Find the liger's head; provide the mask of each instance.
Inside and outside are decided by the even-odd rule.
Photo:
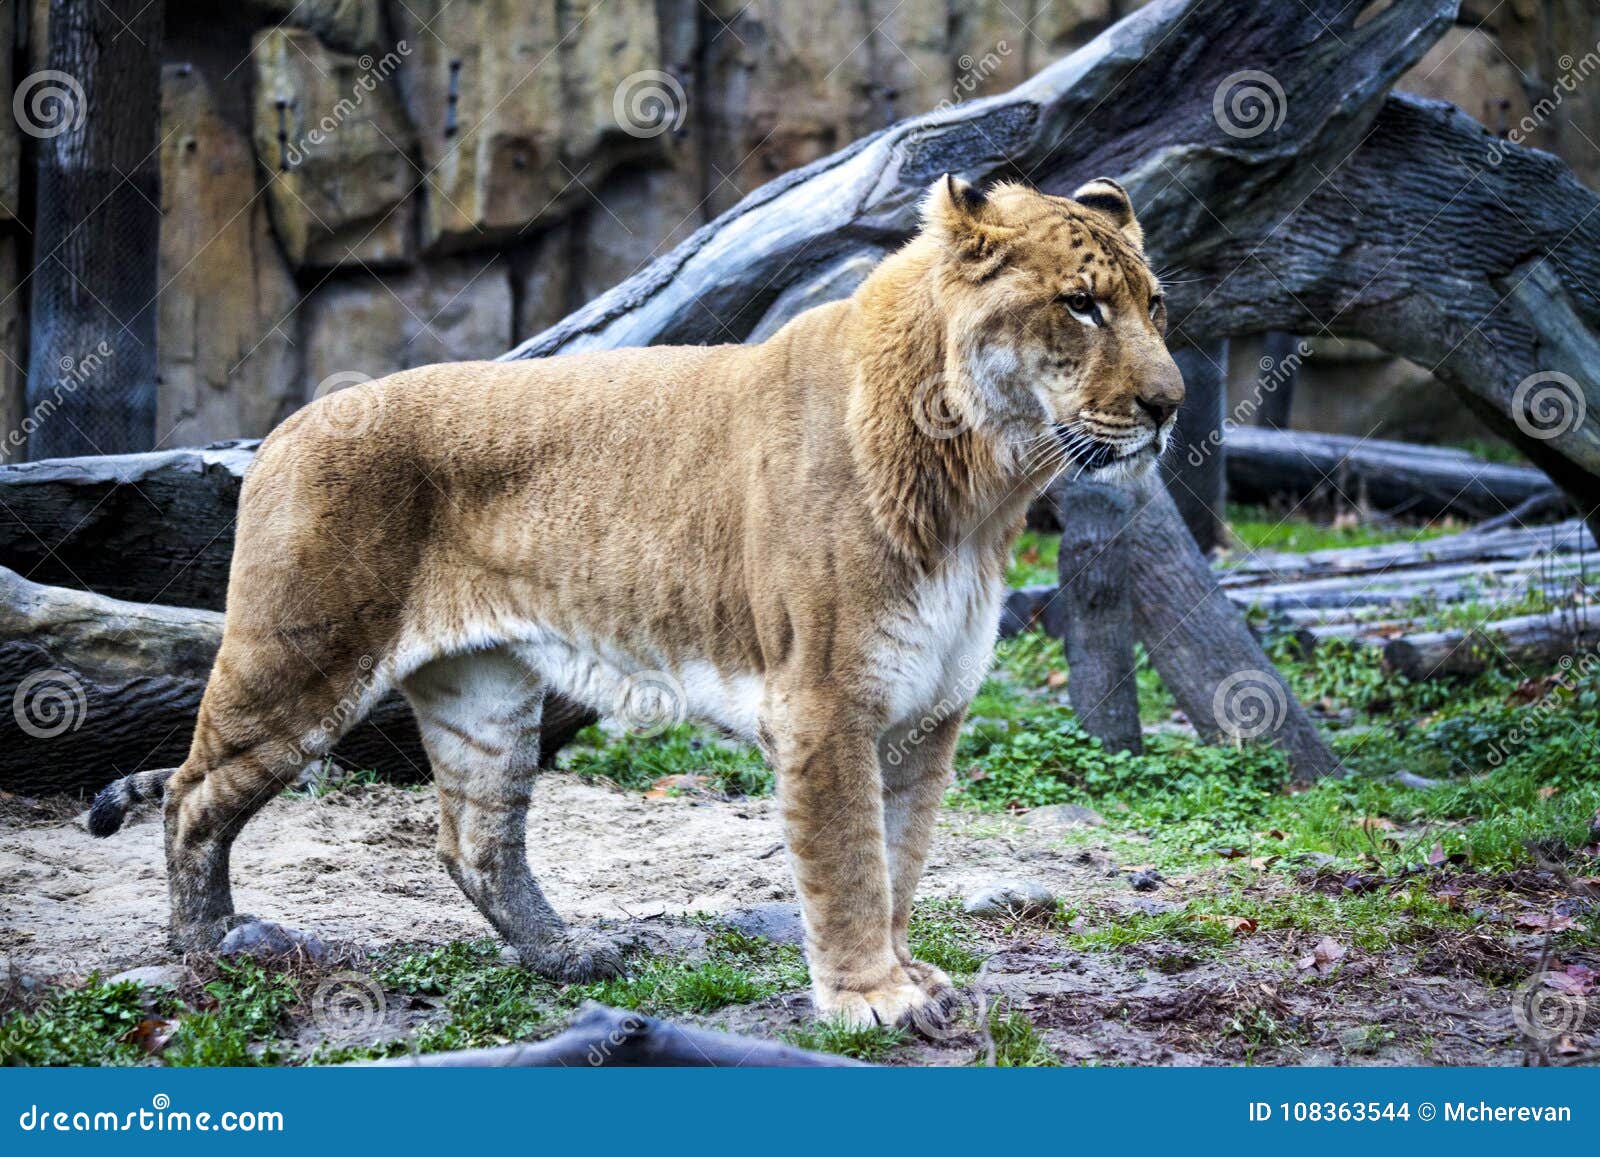
[[[1024,472],[1072,468],[1109,479],[1141,475],[1166,447],[1184,391],[1183,380],[1165,344],[1166,315],[1163,289],[1144,258],[1142,233],[1125,190],[1109,179],[1092,180],[1069,198],[1050,196],[1017,184],[1001,184],[986,192],[948,175],[933,185],[924,205],[924,235],[938,246],[935,289],[946,324],[944,388],[957,394],[949,401],[1004,444]]]

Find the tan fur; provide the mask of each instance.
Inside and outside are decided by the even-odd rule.
[[[1181,392],[1133,219],[1008,185],[982,196],[951,178],[930,191],[923,234],[881,264],[851,299],[807,311],[762,345],[618,350],[531,361],[434,365],[332,395],[295,414],[265,441],[243,488],[223,639],[189,756],[168,787],[166,813],[174,934],[185,947],[211,945],[233,923],[227,847],[249,816],[395,686],[414,704],[439,786],[441,855],[452,876],[530,966],[572,980],[617,970],[615,949],[567,931],[545,902],[523,858],[524,812],[537,759],[540,703],[549,689],[626,717],[641,686],[760,744],[774,766],[805,923],[817,1008],[860,1022],[895,1022],[936,1007],[947,981],[908,952],[906,921],[962,717],[989,661],[1006,558],[1027,503],[1059,469],[1093,468],[1113,477],[1149,467]],[[1075,319],[1061,294],[1091,293],[1104,324]],[[953,420],[930,436],[922,406]]]

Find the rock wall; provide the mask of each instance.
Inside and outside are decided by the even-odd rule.
[[[666,250],[758,185],[908,114],[1006,89],[1141,5],[1142,0],[246,0],[167,0],[160,311],[161,425],[166,446],[261,434],[319,390],[435,360],[491,356],[551,323]],[[1453,100],[1497,130],[1523,133],[1527,142],[1561,152],[1591,183],[1600,183],[1600,90],[1597,9],[1583,0],[1469,0],[1463,22],[1406,81],[1407,88]],[[10,217],[26,203],[27,138],[0,132],[0,350],[0,419],[18,421],[15,363],[23,365],[26,235]],[[17,60],[40,62],[44,0],[31,0]],[[1352,376],[1393,386],[1416,375],[1344,370],[1327,381],[1343,392]],[[0,74],[10,67],[13,21],[0,19]],[[1313,393],[1320,370],[1313,358],[1301,381]],[[1308,408],[1321,421],[1338,406]]]

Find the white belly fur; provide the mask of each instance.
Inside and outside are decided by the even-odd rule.
[[[574,701],[585,704],[626,725],[653,729],[690,719],[706,720],[750,741],[755,737],[763,687],[761,679],[753,673],[725,674],[706,661],[671,664],[659,658],[634,654],[612,644],[570,639],[539,624],[531,624],[511,647],[520,658],[538,671],[552,688]]]
[[[441,654],[499,645],[507,647],[557,692],[629,727],[643,712],[649,730],[691,719],[711,722],[750,742],[756,738],[765,683],[756,672],[722,672],[708,661],[675,662],[607,641],[567,635],[537,621],[521,621],[468,632],[452,640],[412,640],[396,657],[393,672],[400,678]],[[975,556],[958,552],[918,588],[909,606],[894,611],[884,624],[892,639],[878,638],[871,659],[881,705],[891,726],[942,718],[966,707],[978,690],[992,658],[1002,580],[987,581]]]
[[[876,668],[892,725],[906,723],[929,717],[938,719],[965,708],[977,692],[992,659],[1003,579],[987,579],[975,552],[961,552],[948,558],[935,574],[919,585],[910,607],[897,612],[884,624],[890,635],[906,643],[884,640],[876,650]]]

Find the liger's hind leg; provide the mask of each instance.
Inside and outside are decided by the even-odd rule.
[[[404,690],[415,711],[433,771],[440,802],[439,854],[447,872],[485,917],[516,950],[524,965],[555,979],[574,982],[621,974],[621,957],[615,947],[602,940],[569,931],[547,901],[528,867],[525,849],[526,811],[540,757],[539,726],[545,690],[536,674],[510,652],[501,650],[454,657],[429,664],[406,681]]]

